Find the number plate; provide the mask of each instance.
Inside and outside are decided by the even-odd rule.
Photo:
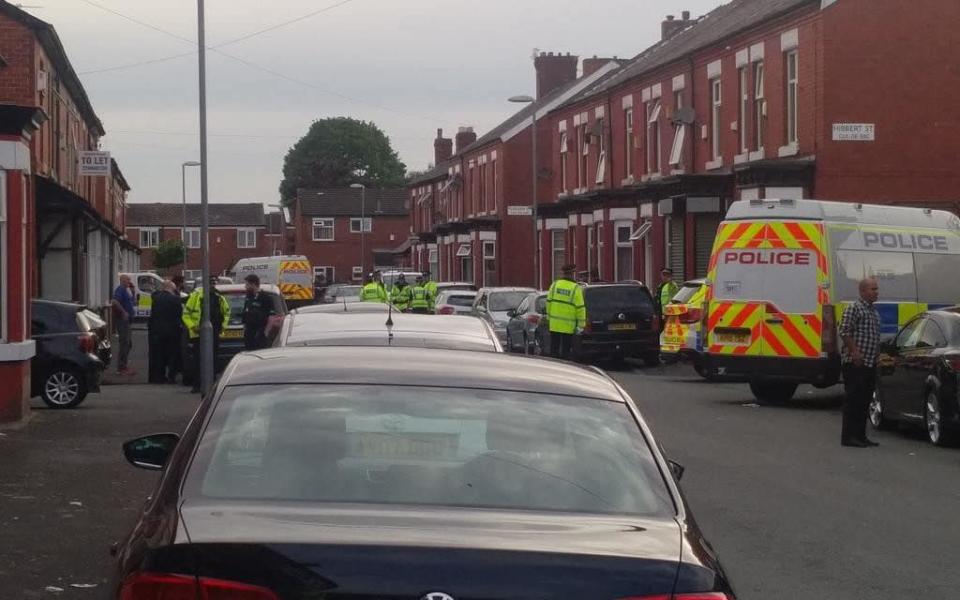
[[[608,330],[613,331],[633,331],[637,329],[637,325],[632,323],[622,323],[620,324],[612,324],[608,326]]]
[[[715,332],[713,338],[717,344],[734,345],[750,345],[750,332]]]
[[[665,344],[674,345],[681,345],[685,343],[685,338],[682,336],[664,336],[664,340]]]
[[[221,332],[221,339],[238,339],[243,337],[243,331],[239,329],[228,329]]]

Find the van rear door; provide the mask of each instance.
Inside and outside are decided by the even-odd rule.
[[[788,221],[764,221],[760,222],[725,222],[720,227],[711,263],[712,288],[708,323],[710,353],[787,358],[820,358],[821,350],[823,307],[827,300],[823,285],[827,280],[827,263],[824,251],[822,225],[817,223]]]

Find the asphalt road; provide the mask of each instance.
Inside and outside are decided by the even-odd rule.
[[[843,448],[839,444],[841,388],[821,391],[802,386],[795,401],[783,407],[760,407],[754,404],[746,384],[709,384],[681,366],[650,370],[613,373],[636,400],[668,456],[687,467],[681,484],[702,530],[718,552],[741,600],[890,600],[906,598],[955,599],[960,591],[960,449],[935,449],[918,436],[897,432],[867,432],[881,446],[867,449]]]

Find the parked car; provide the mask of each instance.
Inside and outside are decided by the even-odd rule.
[[[508,311],[516,309],[519,305],[529,294],[538,291],[532,288],[520,287],[491,287],[481,288],[478,292],[470,313],[488,322],[504,345],[506,345],[506,327],[509,320]]]
[[[543,292],[535,292],[528,295],[515,310],[508,311],[509,320],[506,329],[506,351],[511,352],[518,352],[528,354],[533,354],[536,348],[535,344],[536,330],[542,317],[546,314],[546,300],[547,294]]]
[[[360,302],[360,297],[362,286],[356,285],[335,284],[328,287],[325,297],[325,302],[329,304],[332,303],[343,303]]]
[[[387,303],[365,302],[349,302],[347,303],[325,304],[320,304],[302,307],[290,312],[292,313],[303,314],[346,314],[369,313],[381,313],[385,316],[390,311],[390,307]],[[396,312],[396,308],[392,309]]]
[[[667,306],[663,309],[665,321],[660,338],[660,346],[661,354],[666,361],[675,361],[681,358],[688,359],[698,374],[706,378],[713,378],[716,372],[708,372],[703,360],[703,318],[706,308],[707,283],[705,279],[696,279],[682,284]]]
[[[218,365],[226,365],[235,355],[244,350],[242,314],[246,296],[245,286],[240,284],[229,284],[227,285],[218,285],[217,289],[229,302],[231,311],[229,323],[226,329],[222,330],[216,359]],[[287,306],[284,298],[278,286],[270,284],[260,286],[261,292],[265,293],[271,300],[275,315],[270,317],[266,330],[268,340],[272,343],[278,333],[287,311]]]
[[[583,284],[586,309],[586,327],[582,333],[574,337],[572,347],[573,357],[579,360],[621,360],[625,358],[640,358],[650,367],[660,364],[659,321],[656,315],[652,296],[646,286],[637,282],[610,284]],[[538,324],[535,339],[538,354],[549,354],[550,345],[549,318],[545,316]]]
[[[229,366],[182,435],[162,433],[130,440],[122,448],[127,461],[138,468],[165,471],[134,526],[116,546],[114,568],[104,598],[365,599],[469,599],[612,600],[618,598],[732,600],[736,597],[718,558],[701,531],[677,483],[683,468],[666,459],[635,403],[616,382],[598,370],[552,361],[520,361],[499,354],[404,348],[286,348],[241,355]]]
[[[467,315],[471,314],[472,308],[477,295],[475,291],[451,289],[448,288],[438,293],[435,305],[435,314],[442,315],[462,314]]]
[[[436,282],[438,294],[443,291],[451,291],[455,290],[466,291],[477,291],[477,287],[473,283],[465,282]]]
[[[97,315],[79,304],[38,300],[32,300],[31,323],[32,336],[36,344],[36,353],[31,362],[31,396],[39,396],[50,408],[72,408],[83,402],[89,392],[99,392],[103,372],[109,363],[111,352],[110,336],[105,322]]]
[[[275,343],[277,347],[298,346],[384,346],[466,350],[486,352],[503,352],[503,348],[494,332],[487,323],[471,316],[451,316],[442,318],[432,315],[393,313],[389,316],[385,314],[367,313],[328,314],[318,313],[293,313],[286,319]]]
[[[925,428],[928,441],[936,445],[952,445],[960,440],[960,401],[958,397],[958,379],[960,375],[960,307],[943,310],[928,311],[908,322],[895,338],[884,343],[881,350],[878,387],[869,410],[871,424],[878,429],[891,428],[899,424]]]

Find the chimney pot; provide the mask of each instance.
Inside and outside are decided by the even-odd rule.
[[[675,16],[673,15],[667,15],[666,18],[667,21],[673,21],[675,20]]]
[[[455,151],[457,155],[462,152],[465,148],[473,143],[478,139],[473,127],[460,126],[456,138],[456,147]]]
[[[577,78],[577,69],[579,62],[579,57],[569,53],[565,54],[561,52],[550,52],[545,55],[543,54],[535,59],[535,65],[537,89],[537,98],[541,98],[561,86],[573,81]]]
[[[442,134],[442,128],[438,128],[437,133],[437,137],[434,142],[435,156],[434,166],[438,166],[449,159],[453,156],[453,140],[448,138],[444,138]]]
[[[685,21],[689,21],[690,19],[690,15],[691,15],[690,11],[683,11],[682,14],[682,19]]]
[[[684,21],[677,21],[674,15],[667,15],[661,26],[662,40],[666,40],[671,38],[685,28],[688,22]]]

